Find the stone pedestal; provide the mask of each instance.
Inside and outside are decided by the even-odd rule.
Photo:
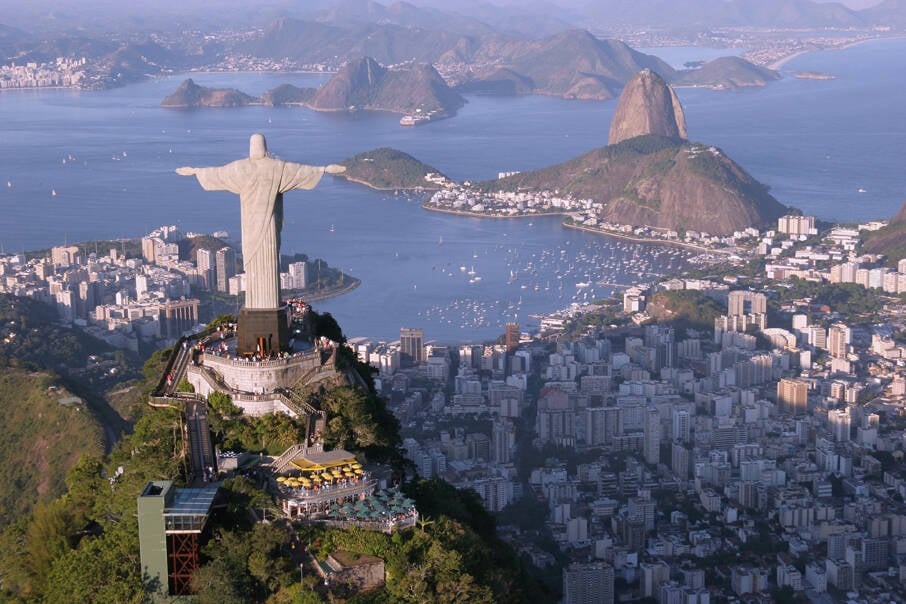
[[[237,354],[250,356],[256,353],[263,357],[278,353],[288,345],[289,339],[289,320],[286,306],[276,309],[242,309],[239,313]]]

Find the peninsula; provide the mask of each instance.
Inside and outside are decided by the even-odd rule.
[[[431,166],[423,163],[408,154],[392,148],[380,148],[347,158],[339,163],[347,168],[346,172],[335,176],[379,190],[439,190],[447,180],[445,176]]]
[[[439,189],[423,204],[426,209],[476,216],[506,218],[560,213],[567,225],[610,234],[661,241],[680,240],[692,232],[695,240],[723,236],[772,223],[790,210],[781,204],[756,180],[717,147],[685,140],[686,122],[680,102],[666,81],[652,70],[644,69],[625,86],[613,117],[608,145],[556,165],[524,173],[503,173],[495,180],[458,184],[449,181],[434,169],[401,152],[383,148],[345,160],[348,179],[380,189],[429,188]]]

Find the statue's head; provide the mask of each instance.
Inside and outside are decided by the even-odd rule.
[[[261,159],[267,157],[267,150],[265,136],[259,133],[255,133],[250,138],[250,150],[249,157],[252,159]]]

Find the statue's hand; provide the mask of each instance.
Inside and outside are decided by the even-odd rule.
[[[346,172],[346,167],[342,165],[336,164],[331,164],[325,167],[325,172],[329,174],[340,174]]]
[[[176,173],[183,176],[191,176],[197,174],[197,169],[193,167],[183,166],[185,167],[180,167],[176,169]]]

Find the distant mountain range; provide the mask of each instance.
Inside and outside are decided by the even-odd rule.
[[[479,36],[461,36],[444,32],[408,29],[393,25],[369,25],[357,30],[348,30],[321,23],[283,19],[274,24],[261,38],[249,43],[247,52],[274,59],[286,58],[305,63],[317,63],[359,52],[387,66],[415,61],[436,64],[453,74],[463,91],[478,91],[511,94],[542,94],[575,99],[605,100],[614,97],[630,77],[645,67],[655,70],[669,81],[684,85],[700,85],[724,88],[762,85],[779,77],[775,72],[757,67],[738,57],[706,63],[701,69],[677,71],[658,58],[638,52],[618,40],[601,40],[584,30],[570,30],[537,40],[510,38],[495,34]]]
[[[382,65],[396,67],[423,63],[435,65],[453,87],[462,86],[462,90],[514,94],[541,94],[580,99],[611,99],[632,74],[645,67],[656,70],[674,85],[726,87],[762,85],[778,77],[739,58],[725,58],[696,70],[678,71],[615,40],[602,39],[572,24],[592,26],[595,32],[637,30],[700,32],[717,28],[804,29],[889,27],[892,31],[906,27],[906,0],[885,0],[872,8],[856,11],[833,2],[822,3],[805,0],[607,0],[591,2],[580,11],[553,11],[542,3],[520,6],[494,7],[471,1],[454,9],[426,7],[400,2],[387,5],[369,0],[310,3],[305,7],[276,0],[259,13],[260,18],[280,12],[297,16],[272,19],[256,36],[170,36],[89,34],[74,28],[74,33],[38,35],[0,24],[0,61],[48,61],[60,56],[91,58],[91,86],[100,88],[136,81],[147,76],[223,64],[224,60],[240,57],[300,65],[320,64],[335,68],[347,61],[369,56]],[[57,20],[67,11],[61,9],[52,15]],[[126,23],[134,29],[134,15]]]
[[[903,28],[906,9],[901,0],[877,0],[876,6],[861,10],[850,9],[839,3],[804,0],[589,0],[562,5],[543,1],[527,2],[492,3],[481,0],[460,0],[455,3],[441,0],[416,0],[416,4],[403,1],[380,3],[369,0],[268,0],[252,5],[241,0],[160,0],[148,5],[101,0],[70,5],[53,0],[32,0],[6,8],[3,15],[5,24],[43,36],[70,31],[92,32],[183,31],[205,27],[211,29],[264,26],[276,17],[291,17],[349,28],[372,24],[454,32],[467,35],[502,34],[533,38],[547,36],[569,28],[584,27],[600,31],[624,31],[629,29],[689,31],[731,27],[786,28],[868,27],[890,25]]]
[[[834,28],[865,27],[890,24],[906,15],[906,7],[901,0],[887,0],[878,6],[861,10],[854,10],[836,2],[816,2],[808,0],[673,0],[669,2],[658,0],[595,0],[587,3],[577,13],[605,28],[645,27],[663,29],[737,27],[778,28]]]

